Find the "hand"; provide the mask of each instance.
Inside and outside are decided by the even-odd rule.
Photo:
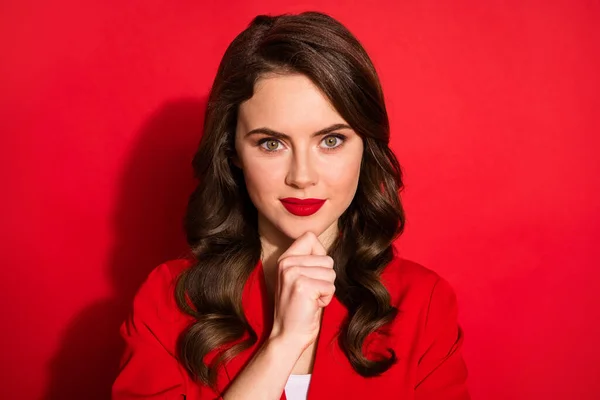
[[[271,333],[271,338],[279,337],[284,338],[286,342],[296,344],[304,349],[308,348],[317,338],[320,328],[322,308],[328,305],[333,297],[335,290],[334,282],[336,274],[333,268],[334,262],[314,233],[306,232],[295,241],[279,258],[274,300],[274,321]]]

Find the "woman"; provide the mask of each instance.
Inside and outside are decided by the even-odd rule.
[[[375,69],[362,46],[340,23],[323,13],[307,12],[298,15],[258,16],[227,48],[210,93],[202,139],[193,163],[199,185],[190,197],[185,225],[192,256],[164,263],[153,270],[136,295],[131,315],[120,328],[127,345],[113,389],[113,399],[288,399],[373,398],[422,399],[469,399],[466,383],[467,371],[462,356],[463,333],[457,321],[457,301],[450,284],[430,269],[399,257],[392,243],[403,231],[405,218],[399,194],[403,186],[400,166],[388,146],[390,134],[383,94]]]

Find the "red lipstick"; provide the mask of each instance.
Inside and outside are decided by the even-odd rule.
[[[286,209],[291,213],[298,216],[307,216],[311,215],[315,213],[319,210],[326,200],[322,199],[316,199],[312,198],[302,199],[295,198],[289,197],[291,198],[284,198],[280,200]]]

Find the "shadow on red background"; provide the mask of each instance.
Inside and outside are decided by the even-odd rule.
[[[114,290],[112,298],[101,300],[85,309],[73,318],[66,328],[57,352],[49,364],[50,378],[43,400],[99,399],[109,399],[111,386],[118,372],[118,365],[123,349],[123,343],[119,335],[119,326],[126,317],[137,289],[152,269],[164,261],[183,255],[187,250],[182,224],[185,208],[194,183],[191,161],[201,135],[206,99],[190,98],[167,102],[150,117],[137,134],[138,140],[134,145],[124,166],[114,213],[114,243],[106,268],[108,277]]]

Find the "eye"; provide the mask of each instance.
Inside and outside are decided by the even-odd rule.
[[[324,138],[323,142],[326,146],[326,150],[332,150],[336,149],[341,146],[342,146],[346,138],[344,135],[338,134],[333,134],[335,135],[330,135]]]
[[[277,151],[278,149],[278,145],[282,144],[279,140],[275,139],[272,139],[266,138],[259,141],[258,144],[260,146],[265,150],[269,152]],[[266,146],[263,145],[266,144]]]
[[[322,141],[326,146],[322,147],[325,151],[333,151],[338,149],[343,145],[347,138],[345,135],[339,134],[333,134],[325,137]],[[257,144],[262,150],[268,153],[274,153],[279,151],[282,149],[278,146],[282,145],[281,141],[278,139],[272,138],[264,138],[259,140]]]

